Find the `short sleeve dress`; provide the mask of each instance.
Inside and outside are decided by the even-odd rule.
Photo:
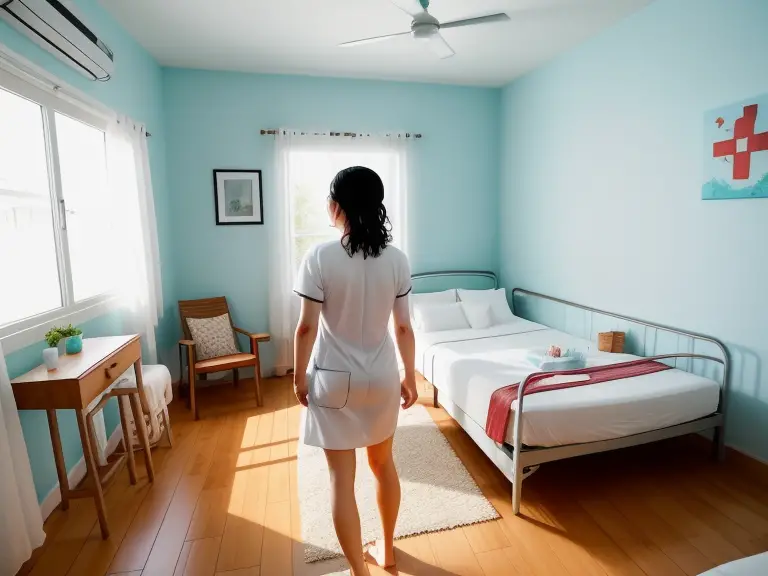
[[[351,258],[338,240],[316,246],[309,251],[301,264],[294,290],[299,296],[322,304],[320,324],[308,371],[308,407],[304,412],[303,439],[306,444],[334,450],[354,449],[378,444],[393,435],[397,424],[400,401],[400,380],[395,346],[389,330],[389,321],[396,301],[407,304],[407,297],[411,290],[410,267],[406,255],[393,246],[386,247],[378,257],[364,257],[358,252]]]

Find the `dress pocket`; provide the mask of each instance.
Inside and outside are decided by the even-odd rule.
[[[351,381],[351,373],[346,371],[331,370],[315,367],[310,394],[311,403],[322,408],[337,409],[341,409],[345,407],[349,397]]]

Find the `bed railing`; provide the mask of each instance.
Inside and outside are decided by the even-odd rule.
[[[727,348],[717,339],[706,335],[599,309],[516,287],[512,292],[513,311],[517,316],[544,324],[570,334],[596,342],[598,331],[620,330],[627,333],[625,352],[645,357],[660,357],[664,360],[675,360],[671,365],[676,368],[701,375],[721,382],[720,412],[724,411],[724,402],[730,381],[730,360]],[[561,313],[532,304],[532,299],[563,307]],[[722,366],[722,373],[713,373],[711,368],[718,365]],[[682,366],[678,364],[678,359],[689,360]],[[695,364],[697,360],[708,363],[714,360],[714,364]]]
[[[493,288],[499,288],[499,283],[497,275],[493,271],[473,270],[448,270],[444,271],[425,272],[414,274],[411,277],[414,282],[422,281],[430,279],[437,279],[446,278],[459,279],[463,278],[470,279],[478,278],[490,280]],[[458,288],[453,282],[452,285],[445,287],[445,289]],[[414,292],[420,292],[419,288],[414,286]]]

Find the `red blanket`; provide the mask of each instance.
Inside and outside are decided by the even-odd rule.
[[[580,369],[538,373],[531,376],[524,391],[524,395],[582,386],[650,374],[670,369],[667,365],[659,362],[645,359],[641,359],[628,362]],[[519,382],[496,390],[492,395],[485,429],[488,436],[496,442],[501,443],[505,442],[506,432],[510,417],[511,405],[518,397]],[[554,376],[567,376],[570,375],[589,375],[588,379],[579,381],[559,383],[546,385],[541,382]]]

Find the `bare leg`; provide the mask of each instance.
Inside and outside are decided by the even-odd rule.
[[[356,463],[355,450],[325,450],[331,481],[331,499],[333,520],[339,542],[347,560],[350,564],[352,576],[371,576],[364,560],[362,545],[361,526],[359,514],[355,499],[354,486]]]
[[[376,543],[369,548],[368,552],[370,556],[379,566],[388,567],[395,565],[394,546],[394,533],[400,506],[401,494],[400,482],[393,458],[392,451],[393,438],[391,437],[380,444],[368,447],[368,458],[370,467],[377,481],[377,501],[385,540]]]

